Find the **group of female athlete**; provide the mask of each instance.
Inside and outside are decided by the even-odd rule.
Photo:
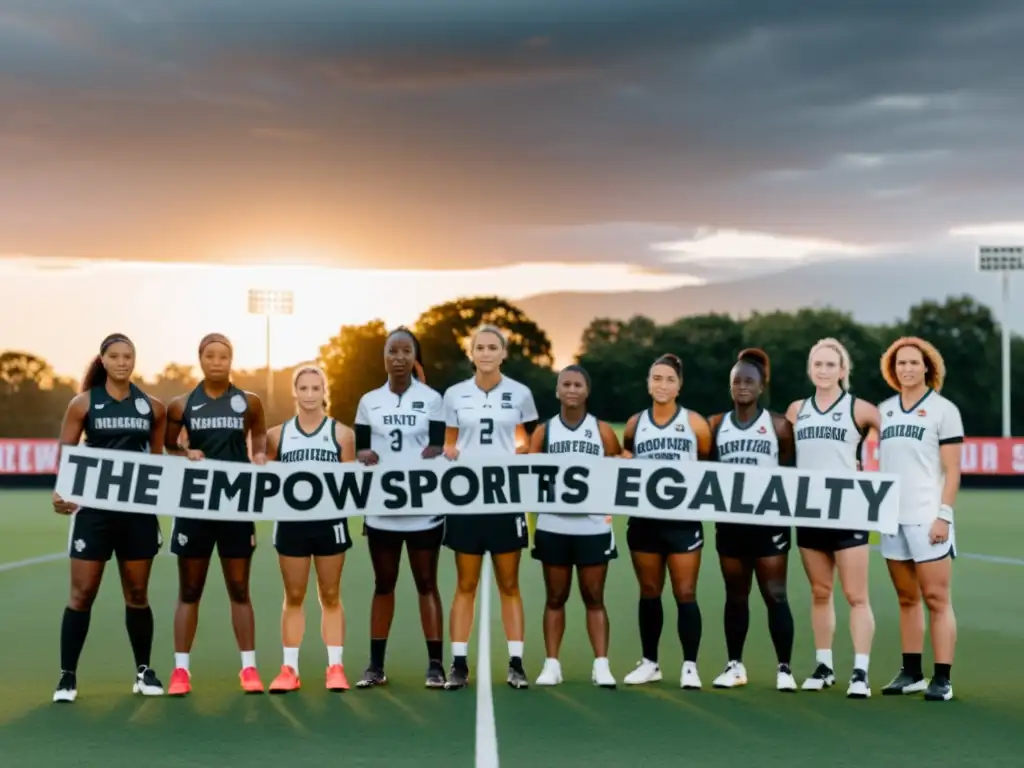
[[[440,394],[426,385],[418,341],[403,327],[388,335],[383,353],[386,382],[362,397],[352,428],[327,416],[327,381],[319,367],[301,366],[293,377],[297,416],[268,430],[260,398],[231,384],[232,346],[226,337],[211,333],[198,346],[203,380],[193,391],[164,405],[131,383],[136,348],[124,334],[105,339],[65,417],[60,443],[124,450],[185,455],[189,460],[358,462],[385,465],[397,456],[456,461],[462,456],[576,452],[641,460],[706,461],[844,471],[859,469],[859,451],[869,430],[879,434],[879,469],[901,476],[899,532],[882,536],[881,550],[899,599],[903,665],[882,694],[924,693],[928,700],[950,700],[956,625],[950,601],[951,559],[955,557],[953,509],[959,486],[963,426],[958,408],[940,394],[945,375],[943,358],[931,344],[918,338],[899,338],[881,357],[881,373],[896,394],[876,407],[850,393],[851,358],[839,340],[823,339],[809,351],[807,371],[814,393],[775,415],[760,404],[771,375],[769,356],[759,349],[742,350],[729,375],[732,402],[725,412],[706,418],[678,404],[684,372],[680,358],[667,353],[653,362],[646,377],[652,406],[628,420],[621,441],[611,427],[587,411],[591,379],[578,364],[563,369],[556,380],[560,411],[541,424],[530,389],[500,372],[507,351],[505,334],[495,326],[481,326],[468,340],[475,374]],[[530,539],[523,514],[464,514],[445,518],[429,515],[365,517],[364,528],[375,579],[370,621],[371,659],[356,687],[386,685],[385,656],[394,610],[394,593],[404,550],[414,579],[427,651],[426,687],[460,689],[469,683],[468,645],[484,558],[490,554],[508,643],[508,684],[517,689],[529,686],[523,663],[524,613],[519,587],[520,558]],[[156,516],[77,508],[54,494],[54,510],[71,517],[71,593],[61,628],[61,675],[53,701],[73,701],[77,695],[77,667],[105,564],[116,554],[126,606],[126,625],[136,664],[135,693],[163,695],[164,687],[151,667],[153,619],[147,595],[152,560],[163,543]],[[610,516],[542,513],[537,516],[532,555],[542,563],[546,594],[543,622],[545,661],[535,684],[555,685],[563,681],[559,655],[574,570],[586,610],[586,627],[594,653],[592,682],[605,688],[617,685],[608,660],[609,623],[603,600],[608,563],[618,555]],[[677,605],[677,630],[683,653],[681,688],[701,689],[697,665],[703,625],[696,595],[704,541],[703,523],[630,517],[626,540],[639,587],[638,621],[642,655],[624,683],[643,684],[662,679],[658,649],[664,620],[662,597],[667,572]],[[176,697],[191,692],[190,654],[209,565],[215,547],[220,559],[241,659],[240,686],[249,693],[265,690],[255,663],[254,616],[249,593],[250,567],[256,541],[253,523],[175,519],[170,552],[177,555],[179,589],[174,621],[174,667],[166,693]],[[343,665],[345,618],[340,594],[344,559],[352,541],[346,520],[275,523],[273,537],[284,585],[282,618],[283,664],[269,692],[297,691],[307,580],[314,567],[322,612],[321,633],[327,649],[326,688],[339,692],[350,688]],[[712,683],[718,689],[747,684],[743,653],[749,622],[749,597],[754,577],[767,608],[780,691],[798,690],[790,667],[795,628],[786,592],[790,529],[717,523],[714,540],[726,589],[724,619],[728,664]],[[801,688],[817,691],[835,684],[833,583],[836,570],[848,603],[855,656],[847,696],[869,697],[868,661],[875,628],[868,590],[869,532],[799,527],[796,539],[811,589],[816,666]],[[457,584],[449,615],[450,669],[443,668],[443,608],[436,581],[441,546],[454,550]],[[935,666],[930,682],[923,674],[924,599],[928,607]]]

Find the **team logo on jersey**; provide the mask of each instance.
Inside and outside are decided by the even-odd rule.
[[[246,398],[241,394],[235,394],[230,401],[230,406],[235,413],[242,413],[246,410],[247,404]]]
[[[893,412],[892,410],[888,410],[886,414],[887,417],[891,417],[893,416]]]
[[[685,424],[681,423],[677,423],[676,425],[675,423],[675,431],[678,432],[685,432],[686,427]]]
[[[917,412],[917,416],[922,418],[926,416],[928,412],[924,409],[919,409]]]
[[[594,436],[592,430],[588,429],[584,431],[585,438],[590,439]]]
[[[508,402],[512,400],[512,393],[510,392],[505,392],[503,393],[502,394],[502,398],[501,398],[503,402]]]
[[[423,411],[425,406],[423,401],[414,401],[411,405],[412,410],[419,411]]]
[[[758,434],[766,434],[767,432],[767,428],[763,425],[757,430]]]
[[[147,400],[143,398],[137,398],[135,401],[135,406],[138,413],[143,416],[150,414],[151,408]]]

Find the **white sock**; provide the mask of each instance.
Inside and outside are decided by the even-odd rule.
[[[606,669],[609,668],[609,661],[607,657],[597,657],[594,661],[594,668],[602,668]]]
[[[830,669],[834,669],[833,662],[833,655],[831,649],[816,649],[816,659],[817,663],[826,665]]]
[[[330,666],[341,665],[343,656],[343,646],[327,646],[328,658],[328,665]]]
[[[869,666],[869,654],[855,654],[854,669],[860,669],[867,673]]]
[[[241,651],[242,668],[255,667],[256,665],[255,650],[250,651]]]
[[[297,671],[298,670],[299,648],[283,647],[283,664]]]
[[[452,642],[451,646],[452,648],[452,655],[455,656],[468,657],[468,643],[464,642]]]
[[[175,668],[180,668],[189,671],[190,654],[188,653],[174,653],[174,664]]]
[[[521,659],[523,657],[524,643],[523,641],[508,641],[508,652],[510,657]]]

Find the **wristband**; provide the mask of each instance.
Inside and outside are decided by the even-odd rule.
[[[951,505],[943,504],[940,508],[938,515],[938,519],[942,520],[948,523],[952,524],[954,519],[954,511]]]

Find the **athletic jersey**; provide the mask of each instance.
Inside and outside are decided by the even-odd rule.
[[[546,421],[542,452],[553,454],[573,453],[594,456],[604,456],[604,445],[601,437],[598,420],[592,414],[586,414],[581,422],[574,427],[566,425],[560,414]],[[593,535],[606,533],[612,528],[609,516],[570,514],[542,513],[537,516],[536,529],[555,533],[577,535]]]
[[[113,398],[103,386],[91,388],[89,398],[89,409],[84,426],[85,444],[90,447],[138,452],[149,452],[153,417],[151,401],[147,395],[131,383],[128,397],[120,401]]]
[[[371,431],[370,449],[377,455],[382,466],[399,457],[419,458],[429,442],[430,422],[444,422],[441,394],[430,387],[414,379],[409,388],[401,394],[395,394],[387,383],[363,395],[358,404],[355,425],[369,427]],[[366,516],[366,525],[380,530],[401,531],[419,531],[435,527],[443,522],[443,518],[438,516],[411,515],[407,516]]]
[[[666,425],[659,425],[654,422],[652,409],[647,409],[640,414],[635,427],[633,457],[643,459],[672,460],[698,460],[698,440],[690,425],[689,410],[677,405],[676,414]]]
[[[249,406],[246,394],[232,384],[222,396],[213,398],[206,394],[201,383],[190,394],[186,402],[183,419],[190,449],[202,451],[207,458],[224,461],[249,462],[246,436],[245,416]]]
[[[715,456],[718,462],[762,466],[779,466],[779,444],[771,413],[762,408],[753,422],[746,426],[741,426],[736,422],[734,410],[725,414],[715,433],[714,440]]]
[[[278,461],[287,463],[306,461],[336,463],[341,462],[341,449],[336,439],[335,420],[325,416],[317,428],[309,433],[303,431],[296,416],[282,424],[279,438]]]
[[[804,400],[799,409],[794,430],[796,454],[796,467],[803,469],[822,470],[837,469],[856,471],[859,451],[864,436],[854,419],[855,396],[845,391],[830,407],[823,411],[819,410],[813,396]]]
[[[923,525],[932,523],[938,516],[945,476],[940,457],[940,446],[949,443],[963,443],[964,433],[961,414],[957,406],[938,393],[930,389],[912,408],[904,409],[899,394],[880,404],[881,426],[879,448],[879,471],[898,475],[900,479],[899,523],[907,525]]]
[[[489,391],[481,390],[473,378],[455,384],[446,391],[444,397],[444,410],[446,426],[459,429],[456,446],[460,453],[470,456],[507,455],[516,452],[516,426],[539,419],[532,393],[526,386],[504,375],[500,382]]]

